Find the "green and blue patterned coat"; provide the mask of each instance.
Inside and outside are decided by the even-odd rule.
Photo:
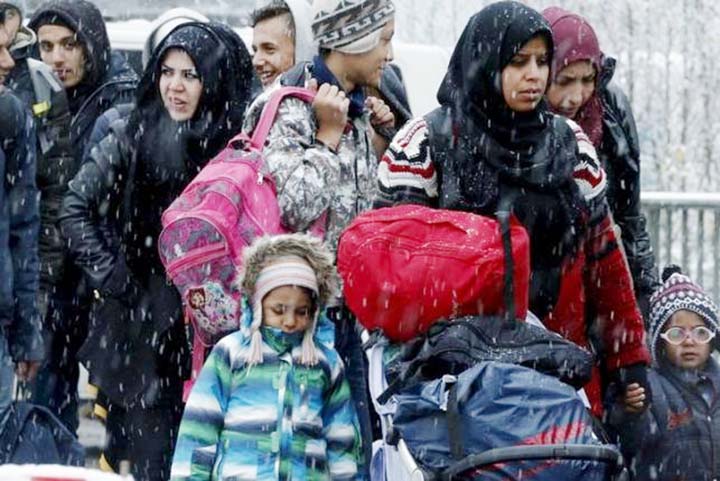
[[[196,480],[357,480],[357,464],[361,446],[357,416],[352,403],[342,361],[334,349],[334,325],[323,315],[319,318],[314,341],[321,352],[319,363],[311,368],[300,364],[302,333],[288,335],[279,330],[263,327],[263,363],[248,369],[245,365],[245,357],[250,344],[249,330],[252,320],[251,310],[245,302],[241,330],[222,339],[214,348],[204,366],[187,402],[174,455],[171,477],[173,481]]]

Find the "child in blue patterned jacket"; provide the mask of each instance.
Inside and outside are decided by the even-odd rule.
[[[240,331],[223,338],[212,350],[189,397],[181,423],[171,471],[171,480],[351,480],[358,479],[357,465],[361,451],[359,428],[342,362],[334,348],[334,327],[324,314],[324,307],[337,291],[337,280],[332,255],[318,240],[303,234],[289,234],[260,239],[247,249],[244,256],[241,287],[245,293]]]

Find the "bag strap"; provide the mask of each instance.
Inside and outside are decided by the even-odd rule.
[[[444,164],[449,156],[451,150],[457,141],[457,130],[454,124],[451,124],[452,135],[448,142],[447,135],[443,135],[438,132],[438,125],[448,120],[447,112],[444,108],[440,107],[425,115],[424,117],[428,131],[428,140],[431,157],[433,164],[440,165]],[[441,169],[436,169],[438,173],[441,173]]]
[[[20,441],[20,435],[28,418],[31,414],[33,410],[33,405],[24,401],[15,401],[9,407],[5,423],[0,430],[0,444],[3,448],[0,452],[0,464],[5,464],[10,462],[16,446]]]
[[[506,321],[515,321],[515,315],[514,278],[514,263],[512,251],[512,245],[510,219],[512,214],[512,205],[517,194],[513,193],[512,195],[505,195],[501,197],[496,215],[499,222],[504,253],[504,282],[503,291],[505,308],[505,313],[504,317]]]
[[[463,437],[463,428],[459,410],[458,393],[458,382],[454,382],[451,386],[448,393],[447,412],[446,420],[447,420],[450,450],[452,457],[457,461],[461,460],[464,456]]]
[[[517,190],[502,192],[499,201],[496,216],[499,221],[504,253],[504,302],[506,309],[505,319],[514,321],[515,315],[515,305],[513,276],[514,272],[514,263],[512,255],[510,220],[512,213],[512,206],[518,194]],[[439,108],[425,115],[425,119],[428,131],[428,141],[433,163],[444,164],[449,157],[458,139],[458,130],[455,124],[451,122],[451,137],[449,142],[447,136],[438,133],[438,124],[448,120],[447,110]]]
[[[311,103],[315,97],[315,93],[305,88],[297,87],[282,87],[273,92],[263,108],[259,119],[250,137],[243,132],[231,139],[228,145],[232,145],[239,141],[245,142],[252,148],[258,150],[262,150],[276,118],[280,105],[285,98],[290,97],[297,98],[307,103]]]
[[[403,350],[407,349],[411,353],[419,350],[418,354],[413,356],[412,360],[404,364],[402,372],[398,376],[376,399],[381,404],[385,404],[395,394],[405,387],[414,385],[416,381],[422,377],[421,369],[435,357],[436,352],[423,352],[422,348],[433,334],[439,330],[443,330],[451,324],[449,321],[442,321],[435,324],[432,329],[424,335],[409,343],[404,344]],[[451,322],[453,326],[468,325],[467,321],[463,319],[457,319]]]

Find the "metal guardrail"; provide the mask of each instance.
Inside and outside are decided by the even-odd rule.
[[[720,299],[720,268],[718,264],[720,257],[720,193],[649,192],[641,192],[641,203],[648,220],[648,229],[654,249],[657,264],[660,269],[669,264],[679,264],[687,274],[713,296],[716,301]]]

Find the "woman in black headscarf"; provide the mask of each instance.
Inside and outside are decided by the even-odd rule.
[[[72,180],[63,204],[60,225],[95,295],[96,301],[87,339],[78,354],[91,373],[92,379],[109,402],[106,422],[109,438],[102,462],[116,471],[122,459],[130,459],[135,479],[167,480],[176,430],[181,415],[182,379],[187,376],[189,358],[179,295],[167,281],[155,244],[161,229],[161,214],[205,164],[225,146],[235,132],[240,130],[245,109],[250,99],[253,72],[250,55],[238,35],[221,24],[188,23],[177,27],[157,48],[144,73],[129,115],[114,114],[119,118],[110,124],[108,135],[93,147],[79,174]]]
[[[402,203],[419,203],[447,209],[464,210],[492,217],[509,211],[526,227],[531,241],[530,309],[549,327],[582,346],[588,346],[588,328],[585,324],[585,299],[592,300],[603,322],[599,334],[604,346],[602,366],[607,372],[629,367],[630,375],[644,385],[644,366],[650,358],[643,342],[643,324],[634,298],[628,268],[618,248],[605,198],[605,175],[597,162],[593,147],[577,125],[549,112],[543,98],[547,87],[553,48],[551,29],[539,13],[517,2],[498,2],[485,8],[471,18],[455,49],[437,98],[442,106],[425,117],[410,122],[394,139],[380,166],[380,206]],[[602,413],[600,381],[597,374],[586,388],[595,414]]]

